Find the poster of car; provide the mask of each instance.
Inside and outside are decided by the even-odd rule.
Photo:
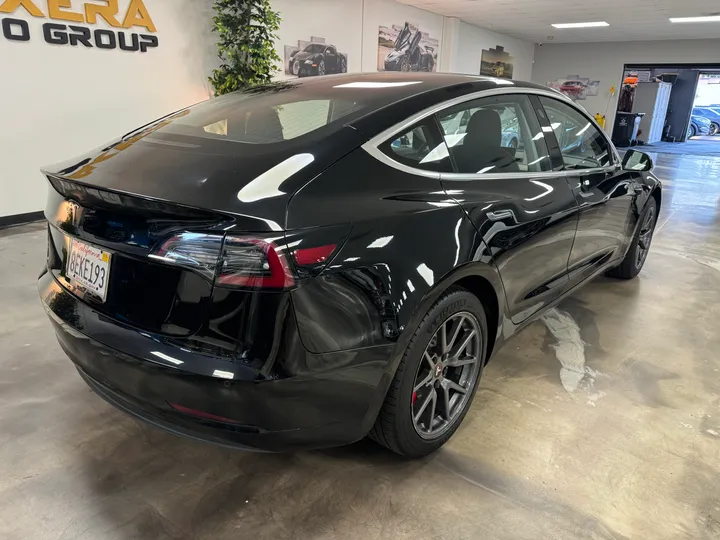
[[[424,32],[416,25],[406,21],[403,25],[380,26],[378,34],[378,71],[436,71],[439,48],[439,39],[432,37],[428,32]]]
[[[505,52],[504,47],[498,45],[493,49],[482,50],[480,75],[496,77],[500,78],[513,79],[514,59],[508,52]]]
[[[556,81],[550,81],[546,83],[548,87],[556,89],[570,98],[575,101],[584,100],[589,96],[598,96],[600,81],[596,80],[592,81],[588,78],[584,78],[577,75],[569,75],[566,77],[557,79]]]
[[[348,60],[347,53],[339,52],[333,44],[326,43],[325,38],[312,36],[309,41],[298,40],[297,45],[284,45],[284,70],[286,75],[301,77],[314,76],[321,76],[329,74],[347,72]]]

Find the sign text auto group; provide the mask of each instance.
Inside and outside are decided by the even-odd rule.
[[[69,0],[0,0],[0,25],[2,34],[6,40],[20,42],[30,41],[33,37],[27,17],[43,18],[61,22],[45,22],[42,26],[42,36],[45,42],[55,45],[95,48],[103,49],[146,52],[151,48],[157,47],[159,43],[157,36],[153,35],[157,30],[143,0],[128,0],[127,8],[121,12],[118,0],[99,0],[80,2]],[[116,31],[104,28],[93,29],[84,25],[96,25],[100,19]],[[126,32],[121,29],[145,28],[144,33]]]

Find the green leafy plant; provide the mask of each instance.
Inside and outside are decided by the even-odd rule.
[[[213,10],[217,13],[213,18],[215,32],[219,34],[218,53],[221,63],[220,68],[214,69],[209,81],[213,86],[217,95],[225,94],[233,91],[271,82],[273,74],[277,71],[276,63],[282,61],[274,49],[274,42],[281,18],[279,14],[271,9],[270,0],[214,0]]]

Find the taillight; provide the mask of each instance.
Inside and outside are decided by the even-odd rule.
[[[228,236],[223,247],[223,253],[217,276],[216,283],[220,285],[256,288],[275,288],[279,289],[291,287],[294,283],[294,278],[287,262],[285,255],[277,245],[270,241],[252,237],[236,237]]]
[[[194,270],[211,279],[214,279],[223,240],[223,236],[219,235],[185,232],[174,236],[166,240],[149,255],[149,257],[158,260]]]
[[[303,248],[297,249],[294,253],[295,262],[300,266],[313,266],[327,262],[329,258],[335,250],[337,246],[336,243],[322,246],[309,248]]]
[[[216,286],[261,289],[285,289],[293,287],[297,281],[317,275],[325,268],[341,243],[322,243],[312,234],[319,235],[317,231],[293,232],[292,243],[284,236],[255,234],[246,236],[223,235],[188,232],[177,234],[163,241],[149,256],[156,261],[170,264],[198,272],[214,282]],[[339,231],[345,238],[349,232],[349,227],[344,227]],[[321,230],[322,235],[326,237],[328,230]]]
[[[166,240],[148,256],[153,259],[195,271],[207,277],[218,285],[229,287],[282,289],[293,286],[295,281],[283,250],[273,240],[256,237],[241,237],[187,232],[173,236]]]

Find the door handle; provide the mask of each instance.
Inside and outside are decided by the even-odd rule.
[[[493,221],[500,221],[504,219],[510,218],[514,218],[514,213],[510,210],[499,210],[497,211],[490,211],[486,214],[488,218]]]

